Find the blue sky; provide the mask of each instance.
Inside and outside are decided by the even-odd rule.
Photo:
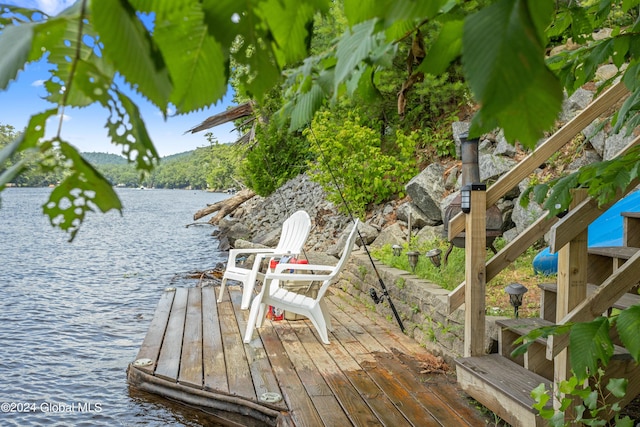
[[[171,116],[165,121],[157,108],[136,94],[125,90],[127,94],[137,103],[148,131],[160,156],[164,156],[194,149],[209,144],[204,135],[206,131],[193,134],[183,134],[189,129],[209,117],[225,110],[231,103],[232,94],[230,90],[225,98],[218,104],[197,112],[185,115]],[[22,130],[28,122],[30,116],[54,106],[43,99],[45,91],[41,83],[48,78],[48,64],[41,62],[30,64],[18,74],[17,79],[9,83],[7,89],[0,92],[0,124],[12,125],[16,130]],[[104,152],[121,154],[121,148],[111,143],[107,136],[107,132],[104,126],[109,115],[108,111],[97,105],[81,109],[66,109],[62,133],[62,138],[84,152]],[[38,0],[6,1],[2,3],[39,9],[53,16],[72,4],[74,0]],[[235,141],[238,137],[237,131],[233,131],[233,124],[230,123],[211,129],[218,141],[223,143]],[[47,127],[49,136],[57,127],[57,123],[49,122]]]

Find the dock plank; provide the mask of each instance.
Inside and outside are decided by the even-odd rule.
[[[189,288],[184,334],[182,346],[182,353],[178,381],[186,385],[200,388],[203,384],[203,360],[202,345],[203,341],[202,318],[202,295],[201,288]]]
[[[218,314],[215,291],[213,287],[204,287],[202,291],[203,349],[203,377],[204,389],[218,391],[224,393],[229,393],[229,389],[226,371],[226,367]]]
[[[418,427],[440,427],[441,425],[435,417],[415,399],[415,394],[413,394],[395,378],[394,373],[372,364],[367,370],[368,374],[384,392],[395,406],[400,410],[411,425]]]
[[[269,358],[272,362],[273,371],[278,379],[283,393],[283,397],[289,408],[292,418],[295,422],[296,426],[305,426],[312,427],[332,424],[323,424],[323,420],[317,410],[313,399],[305,392],[305,388],[298,373],[296,371],[275,329],[271,327],[266,327],[261,330],[260,334]]]
[[[421,347],[414,341],[402,333],[397,325],[391,324],[378,314],[369,311],[363,307],[357,307],[353,305],[354,301],[344,292],[334,287],[332,290],[333,295],[329,297],[329,301],[333,303],[341,311],[348,315],[350,320],[346,320],[346,322],[351,322],[350,329],[356,331],[358,327],[367,332],[369,336],[374,337],[375,341],[367,340],[363,340],[362,343],[370,352],[381,351],[392,351],[396,349],[408,354],[424,353],[425,349]]]
[[[245,352],[251,375],[256,396],[260,399],[264,393],[275,393],[282,394],[269,359],[266,354],[262,341],[258,338],[249,343],[244,345]],[[229,292],[239,329],[242,337],[247,326],[248,317],[249,311],[241,309],[242,291],[238,288],[230,287]],[[279,409],[286,409],[284,402],[273,404],[273,406]]]
[[[222,302],[218,303],[218,309],[221,333],[222,337],[227,375],[230,393],[250,400],[257,401],[257,397],[254,389],[248,362],[246,357],[242,340],[242,336],[236,321],[232,303],[229,296],[229,291],[230,287],[226,287]]]
[[[156,376],[172,381],[177,381],[181,355],[184,326],[188,296],[188,289],[184,288],[176,288],[174,301],[168,321],[164,340],[161,348],[155,373]]]
[[[316,369],[312,358],[299,340],[294,327],[288,328],[280,328],[280,339],[289,359],[293,365],[307,393],[311,398],[317,410],[325,425],[349,425],[349,420],[343,411],[334,395],[324,379]]]
[[[175,294],[174,290],[166,290],[161,296],[155,311],[147,333],[137,355],[136,360],[150,359],[150,365],[138,367],[140,369],[151,374],[154,370],[157,362],[169,317]]]
[[[322,344],[314,333],[308,328],[298,328],[296,332],[301,342],[309,354],[313,354],[314,363],[324,378],[352,423],[357,426],[368,425],[378,425],[380,422],[371,409],[364,400],[358,391],[354,387],[337,363],[327,351],[327,347],[335,346],[335,343],[327,345]]]
[[[352,370],[345,373],[353,385],[376,415],[381,424],[387,426],[398,426],[407,425],[408,421],[403,415],[385,392],[379,388],[375,382],[369,376],[364,370]]]

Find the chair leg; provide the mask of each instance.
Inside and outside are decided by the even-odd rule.
[[[241,304],[241,309],[246,310],[250,305],[255,283],[255,282],[250,279],[243,281],[243,288]]]
[[[222,302],[223,297],[226,284],[227,280],[227,276],[223,276],[220,287],[219,294],[217,301],[218,303]]]
[[[325,323],[326,327],[329,331],[333,330],[330,316],[328,307],[327,307],[324,299],[325,298],[321,299],[319,303],[320,307]]]
[[[320,336],[321,340],[324,344],[330,344],[328,337],[327,325],[325,321],[325,315],[319,305],[309,312],[309,318],[315,327],[317,331]]]
[[[258,319],[260,312],[264,311],[260,300],[257,297],[252,303],[248,321],[244,337],[244,343],[249,343],[252,339],[254,329],[258,326],[258,321],[261,325],[262,321]]]

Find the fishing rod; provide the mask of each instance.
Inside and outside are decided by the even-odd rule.
[[[385,284],[378,271],[374,261],[363,238],[358,229],[356,229],[361,242],[369,259],[382,290],[382,295],[378,295],[376,289],[372,287],[369,290],[369,294],[376,305],[386,299],[402,332],[405,333],[405,328],[392,300]],[[355,220],[349,205],[342,192],[339,184],[329,164],[324,152],[315,135],[313,128],[309,125],[310,132],[320,153],[320,156],[326,167],[337,190],[351,220],[355,224]]]

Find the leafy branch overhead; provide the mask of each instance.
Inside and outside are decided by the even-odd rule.
[[[631,131],[640,121],[638,110],[640,100],[638,14],[640,0],[575,2],[556,2],[552,0],[480,0],[472,3],[453,0],[341,0],[347,30],[336,36],[332,47],[314,56],[309,55],[315,19],[329,11],[334,2],[327,0],[254,0],[243,2],[228,0],[81,0],[55,17],[22,7],[2,6],[0,17],[0,89],[5,90],[30,61],[47,61],[52,70],[45,86],[54,109],[36,113],[19,143],[7,145],[0,154],[2,160],[33,149],[43,156],[42,168],[71,169],[66,182],[61,183],[62,196],[50,200],[44,209],[54,223],[74,234],[87,211],[121,209],[115,194],[92,198],[70,211],[63,204],[88,188],[105,189],[104,177],[86,168],[74,147],[65,142],[61,121],[46,121],[47,117],[61,116],[66,108],[99,104],[109,112],[106,133],[141,174],[149,171],[157,164],[158,156],[136,104],[123,93],[128,86],[150,101],[164,115],[170,106],[179,114],[195,111],[220,101],[227,91],[231,75],[235,75],[243,93],[259,103],[274,86],[285,84],[286,103],[280,112],[290,118],[291,129],[305,128],[326,102],[356,96],[376,96],[385,71],[393,68],[401,40],[423,33],[428,42],[407,82],[415,81],[428,74],[444,75],[453,65],[463,64],[464,76],[479,107],[472,124],[472,137],[501,126],[509,140],[531,148],[553,126],[561,106],[564,87],[569,93],[594,77],[598,64],[612,59],[632,93],[615,118],[615,128]],[[546,59],[549,42],[565,42],[569,36],[580,48]],[[5,169],[6,162],[0,166],[0,185],[19,174],[20,166]],[[593,42],[592,33],[606,25],[613,28],[610,36]],[[633,181],[634,171],[629,176],[615,175],[617,185]],[[577,176],[575,185],[583,185],[584,176]],[[52,126],[55,132],[45,132],[45,126]],[[567,198],[552,196],[564,204]]]

